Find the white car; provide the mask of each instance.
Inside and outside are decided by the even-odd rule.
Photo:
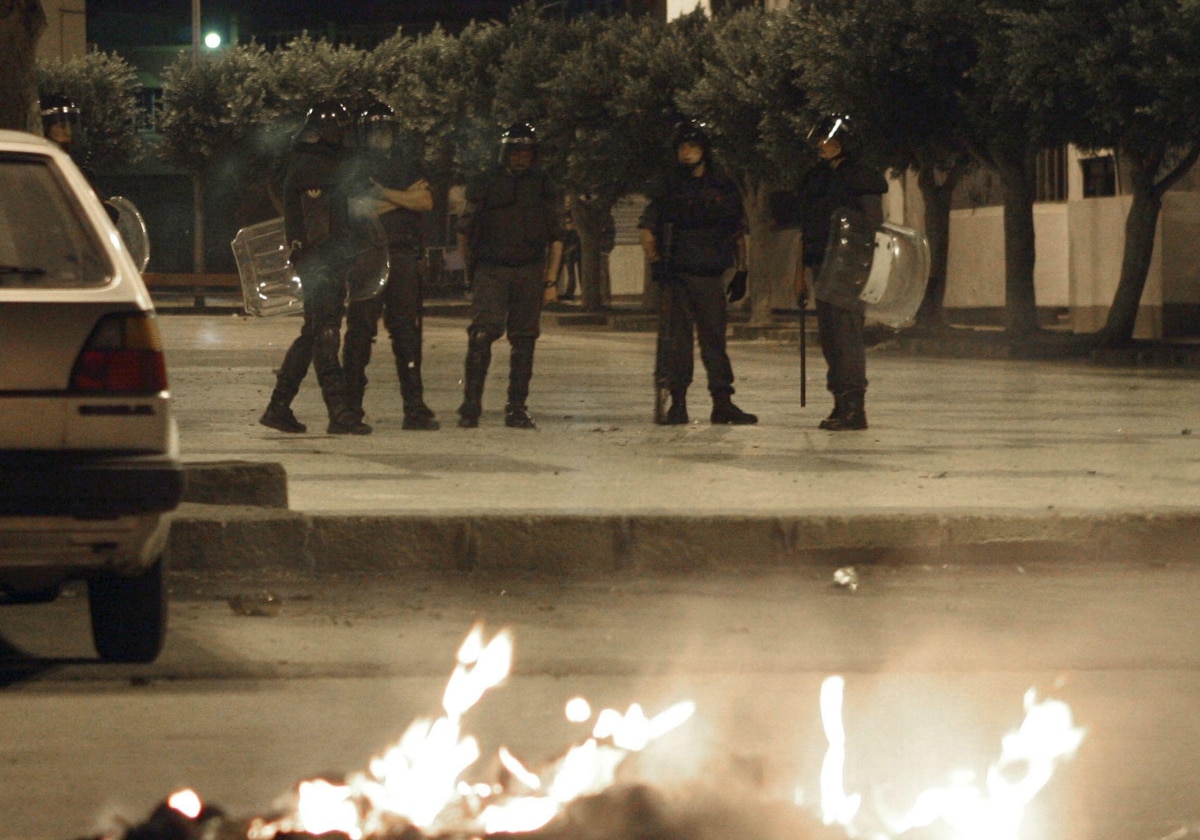
[[[52,143],[31,134],[0,130],[0,594],[0,602],[53,601],[65,581],[86,580],[94,644],[102,659],[145,663],[157,658],[165,639],[167,615],[164,562],[169,524],[165,515],[179,504],[184,482],[160,336],[151,299],[140,274],[100,199],[68,156]]]

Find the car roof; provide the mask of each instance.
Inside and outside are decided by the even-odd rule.
[[[29,146],[35,147],[31,151],[43,152],[57,148],[53,143],[43,137],[27,132],[11,130],[0,130],[0,146],[17,148]]]

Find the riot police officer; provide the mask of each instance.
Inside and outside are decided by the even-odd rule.
[[[883,220],[882,196],[888,189],[884,176],[856,160],[856,135],[851,118],[844,114],[831,114],[821,119],[808,133],[820,160],[805,176],[795,196],[795,215],[801,229],[801,260],[796,276],[796,293],[802,307],[806,305],[808,285],[806,274],[821,278],[833,213],[840,211],[852,215],[856,227],[873,240],[873,231]],[[827,387],[834,397],[834,409],[819,425],[821,429],[838,431],[866,429],[865,394],[867,387],[864,331],[864,306],[857,287],[832,277],[830,282],[814,283],[820,344],[828,367]]]
[[[73,99],[61,94],[52,94],[41,97],[39,104],[44,136],[69,153],[73,150],[80,123],[80,109]]]
[[[543,303],[555,300],[563,236],[559,192],[549,176],[538,168],[538,147],[535,129],[527,123],[515,123],[502,135],[498,164],[468,185],[466,193],[467,208],[459,223],[459,244],[467,266],[473,291],[464,380],[464,398],[458,411],[460,428],[477,428],[482,409],[482,395],[494,342],[507,332],[511,351],[505,423],[509,428],[530,429],[536,428],[526,406]]]
[[[648,189],[650,200],[639,221],[643,249],[665,298],[660,314],[660,338],[654,377],[660,388],[669,392],[670,406],[664,415],[656,412],[655,423],[678,426],[689,422],[685,396],[694,373],[693,324],[698,340],[712,403],[710,421],[714,424],[748,425],[756,423],[758,418],[732,403],[734,377],[726,346],[727,315],[724,277],[731,268],[735,270],[727,292],[733,301],[744,295],[747,257],[745,212],[738,188],[713,159],[710,139],[701,124],[685,122],[676,127],[672,144],[675,162],[665,176]]]
[[[398,124],[393,109],[381,101],[370,104],[360,115],[364,196],[372,200],[386,235],[390,269],[383,293],[349,304],[342,357],[351,407],[362,416],[362,403],[367,381],[366,372],[381,315],[389,335],[400,386],[404,414],[402,428],[408,430],[435,430],[440,426],[424,401],[421,371],[422,347],[422,283],[424,267],[423,214],[433,208],[432,190],[419,162],[401,153],[398,143]]]
[[[268,407],[260,419],[261,424],[289,433],[306,432],[306,426],[297,420],[289,406],[312,362],[329,416],[328,434],[370,434],[371,428],[349,404],[348,389],[338,355],[346,292],[345,274],[353,258],[348,204],[354,189],[352,159],[345,143],[353,121],[343,105],[335,101],[322,101],[310,109],[293,145],[284,180],[283,194],[285,231],[292,248],[291,259],[302,283],[304,311],[301,332],[284,357]]]

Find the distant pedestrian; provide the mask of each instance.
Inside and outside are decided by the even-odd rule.
[[[753,425],[759,419],[732,403],[734,377],[726,346],[727,313],[725,276],[733,270],[727,293],[732,301],[745,294],[747,249],[746,238],[747,224],[742,200],[735,184],[714,161],[708,133],[696,123],[684,123],[677,128],[673,140],[674,163],[664,177],[649,188],[650,201],[639,220],[642,245],[664,300],[660,313],[659,348],[656,359],[655,382],[669,393],[670,405],[664,414],[656,411],[655,423],[678,426],[689,422],[685,396],[694,374],[693,323],[712,401],[710,419],[713,424]]]
[[[296,418],[290,406],[311,363],[315,370],[329,417],[328,434],[370,434],[371,428],[350,405],[345,377],[339,359],[341,321],[345,312],[346,284],[345,276],[353,257],[348,204],[353,191],[353,162],[346,141],[353,121],[342,103],[326,100],[311,108],[294,142],[284,178],[283,195],[285,232],[291,247],[291,260],[301,280],[303,295],[303,322],[300,334],[291,345],[278,372],[275,388],[260,423],[287,433],[302,433],[307,427]]]
[[[817,150],[819,162],[808,171],[794,197],[795,219],[801,229],[801,258],[796,274],[796,295],[801,306],[806,306],[810,279],[821,276],[833,215],[837,212],[849,213],[858,229],[870,236],[883,220],[882,197],[889,187],[882,174],[856,160],[855,135],[852,119],[842,113],[823,117],[807,135]],[[834,397],[834,409],[819,425],[821,429],[838,431],[866,429],[865,394],[867,387],[864,329],[864,305],[858,296],[861,288],[848,278],[830,278],[830,283],[814,284],[820,344],[828,366],[827,387]]]
[[[464,399],[458,411],[460,428],[477,428],[482,410],[482,395],[491,357],[491,345],[507,332],[511,352],[505,423],[509,428],[532,429],[536,427],[526,405],[533,368],[534,349],[540,330],[542,303],[555,301],[558,271],[562,253],[561,199],[553,180],[538,167],[536,131],[530,124],[518,123],[509,127],[502,136],[498,164],[467,187],[467,208],[460,221],[459,242],[470,277],[473,292],[464,379]]]
[[[581,242],[579,234],[568,211],[564,218],[564,236],[560,275],[565,275],[566,283],[563,293],[559,296],[560,300],[574,300],[581,268]]]
[[[381,294],[349,303],[342,357],[351,408],[362,418],[364,393],[368,382],[366,372],[381,315],[390,338],[403,404],[403,430],[435,430],[440,426],[424,401],[421,368],[422,356],[423,282],[425,266],[424,214],[434,206],[430,186],[420,162],[401,152],[398,142],[398,124],[393,109],[380,101],[367,106],[360,118],[363,194],[376,210],[385,232],[390,265],[389,276]]]

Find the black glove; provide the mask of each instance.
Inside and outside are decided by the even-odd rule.
[[[747,278],[748,274],[746,270],[740,270],[735,272],[726,290],[729,302],[736,302],[741,300],[745,297],[747,290]]]

